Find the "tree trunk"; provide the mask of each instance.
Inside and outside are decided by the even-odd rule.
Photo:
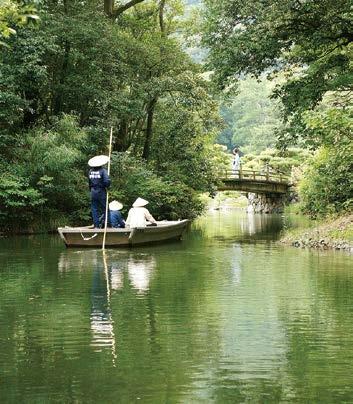
[[[112,17],[113,15],[114,4],[114,0],[104,0],[104,10],[105,14],[109,17]]]
[[[150,148],[153,132],[153,119],[155,107],[157,102],[157,98],[155,96],[149,103],[147,109],[147,117],[146,134],[143,152],[142,157],[146,160],[150,159],[149,158],[150,152]]]
[[[129,146],[128,141],[128,124],[126,120],[122,120],[119,125],[118,131],[118,135],[116,139],[114,150],[119,152],[123,152],[127,150]]]
[[[162,37],[165,36],[165,31],[164,14],[165,0],[161,0],[160,2],[159,11],[159,23]]]
[[[53,96],[53,100],[52,111],[54,115],[58,115],[62,111],[63,97],[63,86],[65,82],[68,71],[69,58],[71,45],[68,40],[64,38],[64,49],[63,60],[61,69],[59,77],[59,85],[55,92]],[[69,14],[69,4],[68,0],[64,0],[63,3],[64,8],[64,12],[66,16]]]
[[[62,67],[60,74],[59,81],[59,87],[56,91],[56,93],[53,102],[53,115],[58,115],[61,111],[62,113],[63,95],[63,86],[65,82],[68,70],[69,61],[70,47],[70,43],[66,40],[65,39],[64,46],[64,51]]]

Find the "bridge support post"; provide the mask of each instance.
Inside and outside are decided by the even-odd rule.
[[[247,213],[279,213],[283,212],[284,206],[286,199],[285,195],[280,194],[246,193],[248,201]]]

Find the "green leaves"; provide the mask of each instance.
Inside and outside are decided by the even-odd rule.
[[[170,170],[164,177],[157,176],[153,169],[147,165],[145,161],[132,157],[125,153],[121,153],[112,155],[112,172],[117,173],[111,189],[111,196],[118,199],[124,203],[124,213],[127,214],[129,208],[137,197],[142,197],[148,200],[149,204],[148,208],[155,218],[162,219],[172,219],[193,218],[200,214],[204,208],[204,204],[200,201],[196,192],[191,187],[186,185],[181,178],[173,175]]]
[[[222,143],[228,145],[228,149],[232,149],[236,146],[240,146],[243,152],[259,152],[269,147],[274,147],[276,140],[276,133],[282,124],[280,117],[279,103],[269,97],[276,83],[264,79],[260,80],[256,80],[249,77],[241,81],[240,79],[237,94],[229,105],[225,104],[222,108],[222,113],[229,129],[226,129],[221,135]]]
[[[295,2],[288,0],[280,2],[273,0],[267,2],[248,0],[244,1],[234,0],[227,0],[216,2],[206,0],[207,7],[204,40],[205,44],[210,48],[209,66],[216,71],[216,78],[221,87],[225,87],[231,82],[246,74],[257,77],[263,73],[272,77],[279,72],[285,75],[285,82],[277,87],[274,94],[282,100],[284,118],[292,130],[281,137],[286,141],[296,139],[302,132],[301,114],[308,109],[313,109],[328,91],[350,91],[352,81],[352,72],[351,68],[352,58],[351,44],[352,38],[352,17],[351,2],[347,0],[324,0],[319,2]]]
[[[3,170],[0,179],[0,228],[10,228],[14,223],[19,224],[20,222],[24,226],[28,225],[33,219],[35,210],[44,205],[46,200],[40,191],[30,186],[28,179],[11,173]]]
[[[126,174],[132,177],[120,182],[120,175],[112,169],[112,191],[124,197],[127,203],[145,189],[147,199],[152,199],[158,217],[193,217],[203,209],[195,192],[212,190],[215,179],[212,145],[218,120],[217,106],[211,94],[210,84],[200,76],[200,67],[194,63],[184,49],[179,32],[187,23],[180,18],[183,9],[181,0],[167,0],[163,9],[157,1],[146,1],[120,15],[115,21],[104,16],[102,3],[95,0],[83,3],[75,1],[55,2],[43,0],[40,10],[41,22],[36,30],[29,24],[15,27],[17,34],[7,38],[10,49],[0,49],[0,153],[5,167],[16,167],[19,177],[28,179],[28,186],[39,192],[47,200],[43,209],[49,218],[65,215],[74,220],[87,219],[89,212],[89,198],[86,175],[86,163],[89,157],[107,152],[108,127],[114,127],[113,150],[132,157],[132,166],[141,165],[141,170],[126,168]],[[29,207],[33,218],[38,207]],[[138,159],[143,155],[148,162]]]
[[[325,147],[321,147],[304,173],[304,177],[300,184],[299,190],[302,202],[302,207],[304,211],[314,217],[323,216],[330,214],[336,214],[346,210],[350,212],[352,208],[353,182],[353,150],[352,143],[345,145],[339,149]]]
[[[36,13],[36,9],[34,5],[28,4],[22,4],[18,2],[11,0],[1,0],[0,7],[0,38],[8,39],[12,35],[16,35],[16,29],[13,27],[20,27],[26,25],[30,21],[39,21],[40,19]],[[0,47],[3,46],[8,47],[9,45],[1,40]]]

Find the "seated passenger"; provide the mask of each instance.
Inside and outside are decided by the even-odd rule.
[[[120,211],[123,207],[123,205],[119,202],[115,200],[109,203],[109,214],[110,226],[113,228],[125,228],[125,222],[123,217]]]
[[[157,222],[150,213],[145,207],[149,202],[141,198],[137,198],[135,202],[134,201],[133,206],[129,211],[128,216],[125,224],[131,228],[142,227],[146,227],[147,221],[156,226]]]

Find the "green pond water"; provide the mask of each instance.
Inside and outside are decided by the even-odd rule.
[[[353,257],[345,253],[302,250],[284,246],[276,242],[287,219],[280,216],[249,216],[239,211],[210,212],[194,223],[182,242],[124,250],[107,250],[105,263],[100,250],[66,249],[57,235],[11,237],[0,241],[0,403],[45,403],[49,402],[78,403],[180,403],[301,402],[313,403],[353,402]]]

